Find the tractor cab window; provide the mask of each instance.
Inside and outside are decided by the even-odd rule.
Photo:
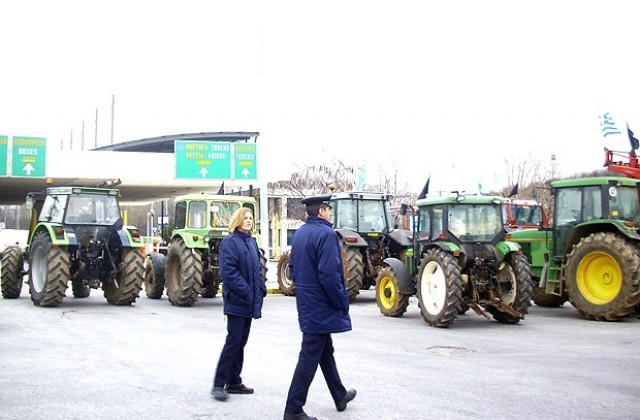
[[[488,205],[479,205],[457,204],[449,206],[449,217],[448,221],[449,231],[455,236],[464,241],[489,241],[502,231],[503,227],[502,216],[502,206]]]
[[[557,190],[556,196],[555,209],[554,251],[555,255],[561,255],[564,250],[559,248],[566,243],[569,234],[581,219],[582,188],[562,188]]]
[[[176,229],[184,229],[186,226],[186,202],[177,202],[175,209],[174,221],[174,225]]]
[[[48,195],[45,199],[41,212],[40,211],[39,221],[53,222],[58,223],[62,223],[63,217],[64,207],[65,209],[68,196],[66,195],[54,196],[56,195]]]
[[[603,218],[602,217],[602,199],[601,188],[598,186],[594,186],[592,187],[585,187],[583,194],[584,199],[583,210],[581,220],[584,221],[589,221]]]
[[[113,225],[120,220],[120,210],[116,196],[110,195],[96,195],[74,194],[68,197],[69,201],[65,218],[65,223],[76,224]]]
[[[356,230],[357,226],[356,224],[357,218],[357,201],[351,200],[339,200],[332,202],[334,208],[333,215],[334,219],[333,223],[335,227],[348,228]]]
[[[542,211],[540,206],[524,205],[513,205],[513,215],[517,225],[539,225],[542,221]]]
[[[240,204],[235,202],[212,202],[210,209],[210,219],[211,227],[216,228],[228,228],[230,221],[231,217],[236,210],[240,207]],[[254,208],[246,206],[253,211]]]
[[[206,212],[206,201],[192,201],[189,203],[188,220],[188,228],[205,228],[206,226],[205,218]]]
[[[417,234],[418,236],[418,240],[425,241],[431,239],[431,223],[432,219],[430,214],[429,207],[421,207],[418,212],[418,230]],[[440,209],[440,222],[441,220],[442,209]]]
[[[384,204],[382,201],[363,200],[359,202],[360,207],[358,215],[359,217],[359,227],[358,231],[363,232],[382,232],[386,227],[386,216]]]
[[[638,204],[638,190],[633,187],[621,187],[609,186],[607,192],[609,204],[609,209],[610,217],[613,219],[632,221],[636,222],[640,220]]]

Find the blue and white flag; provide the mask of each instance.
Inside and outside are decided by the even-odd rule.
[[[607,112],[599,116],[601,129],[604,137],[605,138],[610,135],[618,134],[622,133],[618,128],[614,120],[611,115]]]

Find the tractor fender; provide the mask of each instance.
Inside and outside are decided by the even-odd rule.
[[[413,280],[406,267],[402,261],[396,258],[389,257],[382,261],[389,266],[393,271],[397,279],[399,288],[399,292],[405,294],[413,294],[415,291],[415,285]]]
[[[411,231],[402,229],[395,229],[388,233],[389,237],[403,248],[407,248],[412,246],[413,242],[413,235]]]
[[[144,246],[144,243],[138,238],[134,238],[132,235],[132,231],[138,230],[132,226],[124,226],[117,230],[118,237],[122,246],[125,247],[139,248]]]
[[[521,250],[521,249],[520,245],[514,242],[508,241],[501,241],[496,244],[496,248],[498,252],[500,257],[503,259],[508,254],[512,252],[517,252]]]
[[[335,230],[339,237],[345,241],[349,246],[356,247],[367,247],[368,244],[358,233],[351,229],[345,228],[339,228]]]
[[[209,248],[208,244],[204,241],[205,235],[194,235],[193,233],[185,232],[176,232],[172,237],[170,242],[172,242],[178,238],[182,239],[182,240],[188,248],[208,249]]]
[[[60,235],[56,234],[56,229],[63,226],[59,224],[45,223],[39,223],[33,230],[29,239],[29,244],[31,244],[37,233],[42,231],[46,231],[51,239],[52,244],[58,246],[62,246],[73,245],[77,244],[75,234],[71,234],[68,230],[63,228],[62,234]]]

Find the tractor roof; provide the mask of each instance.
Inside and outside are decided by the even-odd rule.
[[[586,186],[607,185],[611,183],[619,183],[619,185],[630,186],[636,186],[640,181],[636,179],[624,177],[606,176],[600,177],[592,177],[572,179],[559,180],[551,182],[551,187],[556,188]]]
[[[342,192],[333,193],[331,200],[342,200],[347,199],[351,200],[355,199],[364,200],[377,200],[375,201],[385,200],[390,201],[393,197],[392,195],[384,193],[378,192],[372,192],[350,191]]]
[[[460,194],[458,195],[436,196],[421,199],[416,201],[417,207],[444,204],[500,204],[504,203],[505,198],[497,196],[471,195]]]
[[[98,188],[90,187],[51,187],[46,190],[47,194],[64,195],[79,194],[102,195],[114,195],[120,198],[120,191],[116,189]]]
[[[200,194],[189,194],[185,195],[177,196],[174,201],[208,200],[210,201],[227,202],[231,202],[254,203],[257,201],[254,197],[235,195],[226,195],[208,194],[202,193]]]

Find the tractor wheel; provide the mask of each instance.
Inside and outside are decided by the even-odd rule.
[[[265,253],[264,249],[260,248],[259,249],[260,255],[259,253],[261,269],[264,281],[267,282],[268,263],[268,259]]]
[[[527,312],[530,306],[532,297],[531,286],[531,275],[530,266],[526,258],[520,254],[510,253],[501,264],[497,276],[498,296],[502,303],[512,308],[516,311],[522,314],[522,319]],[[492,315],[496,321],[507,324],[515,324],[519,322],[521,318],[502,311],[498,308],[490,305],[487,309]]]
[[[145,267],[144,286],[147,297],[151,299],[160,299],[163,295],[165,279],[166,260],[164,254],[153,252],[147,255],[145,263]]]
[[[619,320],[633,313],[640,301],[640,256],[635,245],[612,233],[598,232],[581,239],[568,256],[566,270],[566,286],[570,302],[586,319],[604,321],[612,321]]]
[[[22,250],[16,246],[12,246],[5,249],[2,255],[2,260],[0,266],[1,271],[0,276],[1,290],[3,298],[11,299],[14,298],[19,298],[22,288],[22,271],[24,267]]]
[[[35,305],[44,307],[59,306],[65,297],[70,270],[69,255],[66,247],[53,247],[49,234],[46,232],[39,232],[36,235],[30,247],[29,257],[29,290],[32,300]]]
[[[295,293],[295,284],[291,274],[289,263],[290,259],[290,252],[284,252],[280,257],[278,261],[277,268],[277,279],[279,288],[284,295],[289,296],[293,296]]]
[[[117,271],[114,278],[104,281],[102,287],[107,302],[114,305],[131,305],[137,298],[144,282],[144,275],[145,271],[144,264],[144,257],[140,248],[124,248],[120,253],[117,263]]]
[[[182,239],[177,239],[170,243],[168,251],[167,259],[166,282],[168,298],[172,305],[190,307],[197,301],[199,291],[202,290],[203,276],[203,266],[200,253],[194,249],[188,248]]]
[[[355,299],[359,292],[362,288],[364,280],[364,275],[363,258],[359,248],[350,246],[342,239],[341,244],[345,284],[350,301],[351,300]]]
[[[545,293],[544,289],[537,286],[537,280],[539,279],[534,279],[535,284],[532,286],[533,294],[533,301],[537,306],[544,307],[559,307],[563,305],[567,300],[566,296],[561,296],[550,294]]]
[[[437,327],[447,327],[454,321],[461,310],[463,301],[462,294],[462,280],[460,267],[451,254],[438,249],[429,249],[421,260],[418,273],[417,295],[421,315],[427,324]]]
[[[394,271],[389,267],[385,267],[380,272],[376,281],[376,301],[381,313],[386,316],[395,317],[400,317],[406,312],[409,302],[410,294],[401,293],[397,278]]]
[[[83,285],[81,280],[77,281],[73,281],[72,284],[72,291],[74,298],[85,298],[90,296],[91,289],[89,285],[84,284]]]
[[[214,298],[218,294],[219,290],[220,282],[220,278],[217,266],[215,269],[210,269],[204,272],[203,277],[203,289],[201,295],[204,298]]]

